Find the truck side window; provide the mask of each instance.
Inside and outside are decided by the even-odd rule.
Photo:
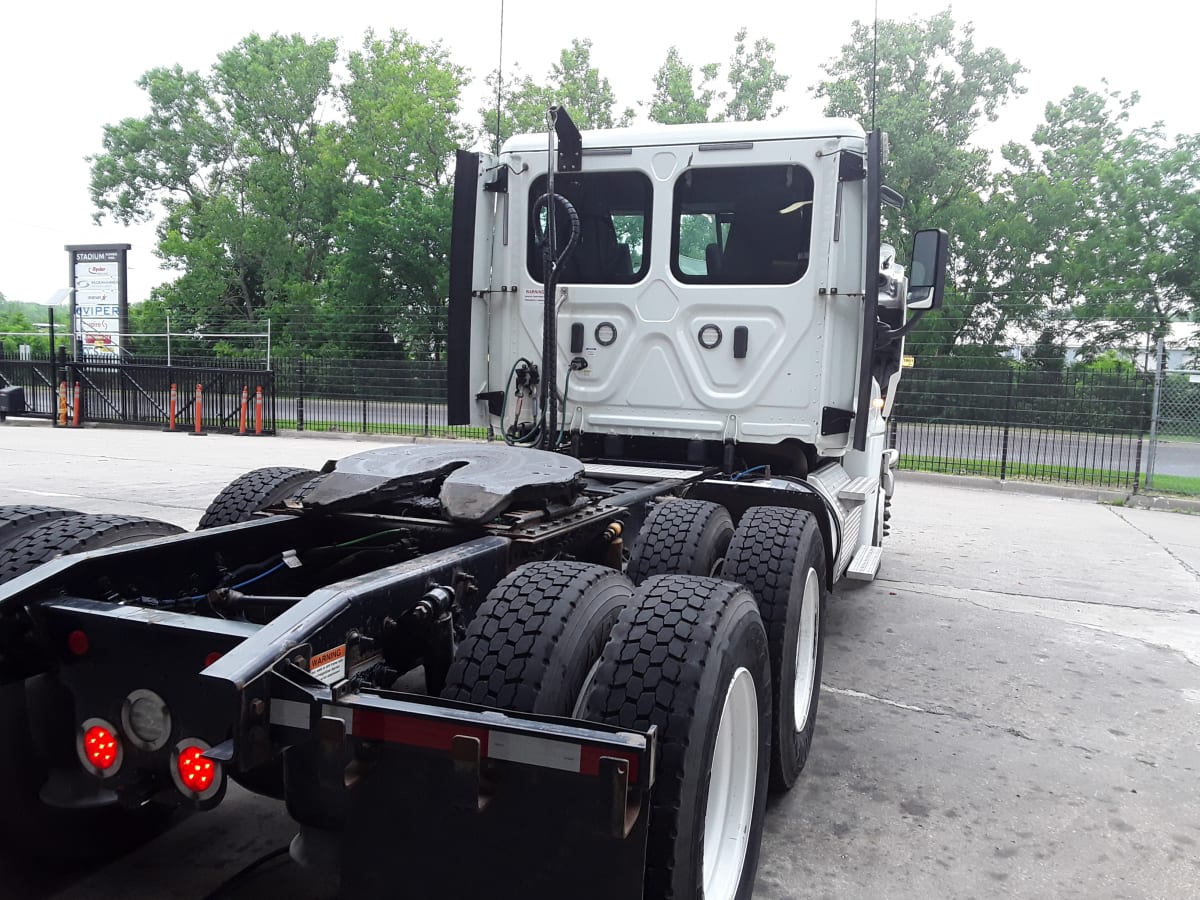
[[[575,208],[580,220],[580,233],[577,245],[561,270],[559,283],[604,284],[623,284],[638,282],[648,269],[650,248],[650,215],[653,185],[645,174],[636,172],[593,172],[555,175],[555,191],[566,198]],[[546,213],[543,207],[537,223],[530,219],[527,242],[527,265],[530,276],[541,283],[543,276],[542,248],[536,237],[546,231]],[[567,242],[570,224],[566,215],[559,208],[556,225],[560,246]],[[529,194],[529,209],[546,191],[547,179],[542,175],[534,181]]]
[[[672,273],[684,283],[755,284],[787,284],[799,280],[808,269],[812,214],[813,180],[810,173],[798,164],[746,167],[698,168],[685,171],[675,183],[673,210]]]

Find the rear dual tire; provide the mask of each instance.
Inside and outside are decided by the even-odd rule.
[[[809,757],[815,729],[824,647],[824,615],[827,592],[824,544],[812,513],[783,507],[752,507],[743,515],[729,545],[722,576],[747,587],[755,595],[769,640],[774,706],[771,766],[771,789],[784,792],[793,786]]]
[[[29,528],[0,548],[0,584],[32,570],[43,563],[64,555],[69,555],[182,533],[184,529],[161,521],[134,516],[79,514],[68,511],[66,515],[52,517]]]
[[[641,731],[657,727],[660,754],[657,780],[651,798],[644,896],[674,900],[744,900],[752,895],[765,815],[771,734],[771,678],[766,635],[753,597],[741,586],[712,578],[682,575],[653,577],[644,583],[619,618],[584,700],[584,718]]]
[[[220,491],[208,506],[198,525],[200,530],[248,521],[254,518],[258,512],[291,497],[305,484],[319,474],[311,469],[277,466],[257,469],[244,473]]]

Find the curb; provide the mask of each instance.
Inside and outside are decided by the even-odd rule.
[[[994,479],[985,477],[945,474],[898,469],[895,474],[898,481],[948,485],[969,489],[1008,492],[1046,496],[1054,498],[1140,508],[1200,514],[1200,499],[1139,493],[1127,491],[1083,487],[1053,483],[1044,483]]]

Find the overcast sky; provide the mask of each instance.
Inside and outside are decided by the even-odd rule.
[[[187,5],[135,0],[107,5],[69,1],[22,4],[19,15],[10,6],[0,38],[0,81],[6,126],[0,139],[0,290],[8,300],[44,302],[67,285],[67,243],[130,242],[130,300],[137,302],[171,275],[158,268],[152,225],[126,229],[109,221],[93,225],[85,157],[100,150],[103,125],[147,113],[146,99],[134,82],[148,68],[176,64],[207,73],[217,55],[253,31],[340,38],[343,46],[357,46],[366,29],[402,28],[423,42],[441,41],[478,81],[463,106],[473,114],[482,96],[482,78],[497,64],[500,0],[442,3],[352,0],[334,3],[305,0],[211,0]],[[821,114],[808,89],[822,76],[819,67],[849,38],[852,21],[872,18],[874,0],[845,0],[835,3],[764,0],[730,4],[645,2],[548,3],[543,0],[505,0],[504,60],[539,78],[573,37],[593,39],[593,63],[609,78],[623,107],[649,98],[653,74],[674,42],[689,65],[728,59],[738,27],[775,41],[780,69],[791,77],[785,115],[804,118]],[[1104,77],[1117,90],[1142,94],[1138,124],[1163,119],[1170,134],[1200,131],[1200,109],[1190,74],[1200,13],[1189,3],[1153,0],[1117,7],[1050,0],[961,0],[953,5],[956,21],[975,23],[977,45],[995,45],[1031,70],[1023,79],[1029,93],[1006,109],[984,136],[989,146],[1029,136],[1047,102],[1063,98],[1076,83],[1098,90]],[[935,0],[878,0],[879,17],[901,19],[929,15],[949,5]]]

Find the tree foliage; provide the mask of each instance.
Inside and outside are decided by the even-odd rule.
[[[345,56],[345,77],[334,78],[340,55],[336,41],[279,35],[250,35],[220,57],[207,75],[175,67],[151,69],[139,82],[151,101],[149,114],[104,127],[103,151],[92,158],[91,190],[97,219],[107,215],[122,223],[158,218],[158,255],[182,276],[154,292],[176,327],[210,331],[258,329],[268,316],[282,345],[333,350],[347,333],[358,330],[355,316],[370,308],[380,346],[405,345],[414,310],[429,314],[444,296],[449,214],[449,160],[465,136],[458,122],[458,96],[467,78],[439,45],[426,46],[395,30],[384,38],[368,32],[360,49]]]
[[[716,91],[708,85],[717,77],[719,66],[716,62],[699,67],[700,83],[695,83],[695,69],[683,61],[677,47],[671,46],[664,62],[654,75],[654,93],[648,108],[648,115],[652,121],[664,124],[681,124],[705,122],[709,120],[709,112],[716,96]]]
[[[775,45],[765,37],[757,38],[752,45],[748,45],[748,30],[743,27],[735,34],[735,48],[729,63],[728,80],[730,88],[724,114],[720,120],[739,121],[763,120],[779,115],[785,108],[774,104],[775,95],[786,89],[789,77],[779,72],[775,58]]]
[[[946,305],[915,338],[917,343],[936,337],[938,353],[950,349],[960,338],[994,343],[1009,322],[1009,307],[994,290],[1005,281],[1003,256],[995,254],[991,231],[1004,223],[996,208],[985,201],[991,190],[990,153],[975,144],[975,135],[982,123],[995,120],[1005,102],[1024,91],[1018,79],[1026,70],[995,47],[977,47],[972,24],[957,25],[948,9],[925,19],[878,21],[878,62],[875,66],[875,37],[870,23],[854,22],[851,40],[836,58],[822,66],[828,77],[813,88],[816,96],[825,100],[825,114],[853,118],[869,126],[871,122],[889,135],[891,154],[884,178],[907,199],[902,211],[889,210],[888,238],[904,248],[917,228],[944,227],[951,235],[956,292],[948,292]]]
[[[634,119],[634,109],[626,107],[618,112],[616,96],[607,77],[602,76],[591,60],[592,40],[575,38],[561,53],[542,82],[538,82],[515,66],[503,81],[495,70],[486,80],[493,102],[478,109],[482,124],[481,133],[490,137],[495,150],[512,135],[544,131],[548,128],[547,111],[552,104],[564,106],[580,129],[604,129],[629,126]],[[500,118],[497,124],[495,100],[499,84]]]
[[[101,151],[89,158],[96,219],[157,222],[157,254],[180,275],[130,312],[135,331],[187,331],[260,331],[269,317],[277,348],[294,351],[441,358],[454,147],[546,129],[549,106],[563,104],[581,128],[620,128],[634,119],[593,61],[593,42],[575,38],[538,80],[513,66],[502,82],[495,71],[486,79],[500,112],[490,99],[479,111],[480,126],[463,125],[460,97],[469,77],[443,47],[393,32],[367,33],[358,48],[343,51],[335,41],[291,35],[247,36],[203,72],[168,66],[151,69],[139,80],[150,112],[104,127]],[[985,46],[947,10],[927,18],[878,22],[878,56],[873,25],[859,21],[812,91],[828,115],[849,117],[889,132],[891,155],[884,179],[908,199],[903,211],[889,211],[885,237],[904,250],[917,228],[942,227],[952,235],[953,282],[944,308],[908,337],[918,354],[982,353],[993,357],[1017,328],[1051,357],[1066,344],[1151,344],[1181,318],[1200,318],[1200,135],[1167,136],[1161,125],[1130,126],[1138,96],[1079,87],[1048,108],[1029,142],[1009,143],[997,158],[981,145],[979,134],[1022,89],[1023,66],[997,48]],[[771,41],[740,28],[726,63],[690,64],[677,46],[670,47],[641,109],[656,123],[766,119],[778,115],[788,80]],[[0,330],[23,331],[28,321],[0,302]],[[696,246],[709,243],[697,220]]]
[[[647,106],[650,120],[664,124],[678,124],[714,121],[739,121],[762,120],[779,115],[785,107],[775,104],[776,95],[785,90],[790,77],[780,72],[775,57],[775,45],[766,38],[759,38],[750,44],[747,28],[741,28],[734,36],[735,44],[720,91],[714,86],[722,71],[719,63],[707,63],[697,68],[685,63],[676,45],[669,48],[666,59],[654,75],[654,92]]]

